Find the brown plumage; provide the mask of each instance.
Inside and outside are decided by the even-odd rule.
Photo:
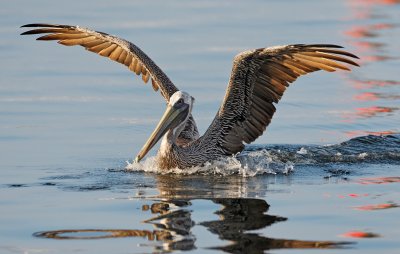
[[[341,46],[326,44],[315,44],[311,45],[297,44],[296,45],[280,46],[257,49],[243,52],[235,56],[231,77],[225,97],[217,116],[205,134],[219,137],[218,144],[227,154],[234,154],[243,150],[243,142],[250,143],[260,136],[271,121],[275,110],[274,104],[278,103],[287,87],[301,75],[320,70],[332,72],[337,69],[350,70],[344,63],[357,66],[359,65],[347,57],[359,58],[348,52],[340,50]]]
[[[124,64],[126,66],[137,75],[142,75],[142,79],[146,83],[151,79],[154,88],[157,89],[161,87],[163,97],[168,101],[171,95],[178,90],[160,68],[142,51],[130,42],[102,32],[99,32],[77,26],[44,24],[28,24],[21,27],[33,27],[37,28],[23,33],[21,35],[46,34],[36,39],[45,41],[52,40],[56,40],[61,44],[67,46],[73,46],[78,45],[82,46],[87,50],[109,58],[114,61]]]
[[[196,166],[223,156],[235,154],[242,151],[245,143],[251,143],[263,133],[270,122],[275,112],[275,104],[279,102],[288,86],[300,76],[316,71],[321,70],[332,72],[338,69],[349,71],[348,65],[359,65],[349,58],[359,58],[348,52],[341,50],[341,46],[326,44],[299,44],[256,49],[243,52],[237,55],[234,59],[231,76],[223,102],[216,116],[208,129],[203,136],[199,137],[196,125],[191,113],[193,98],[186,93],[180,92],[159,67],[142,51],[132,43],[111,35],[76,26],[41,24],[30,24],[22,27],[33,27],[37,28],[21,34],[46,34],[37,40],[57,40],[60,44],[68,46],[80,45],[89,50],[126,66],[146,83],[151,80],[152,87],[155,91],[159,90],[168,103],[170,109],[177,108],[182,99],[189,110],[181,111],[188,115],[179,117],[179,124],[175,124],[169,129],[163,129],[164,140],[158,156],[159,165],[164,168]],[[138,160],[140,160],[155,143],[151,141],[143,153]],[[156,143],[160,138],[158,133],[153,133],[157,138]]]

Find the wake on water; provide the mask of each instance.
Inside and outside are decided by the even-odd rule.
[[[168,170],[159,170],[156,166],[155,157],[150,157],[141,163],[127,162],[126,170],[148,172],[160,174],[175,174],[190,175],[194,174],[207,175],[241,175],[247,177],[263,174],[288,174],[294,170],[297,166],[312,165],[316,165],[321,166],[335,164],[355,164],[359,163],[380,164],[400,164],[400,135],[375,136],[370,135],[361,137],[354,138],[339,144],[319,146],[317,145],[255,145],[247,146],[243,152],[235,156],[222,158],[219,160],[207,163],[201,166],[183,169],[175,168]]]

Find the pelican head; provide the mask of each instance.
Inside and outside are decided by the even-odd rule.
[[[185,124],[191,113],[192,108],[194,100],[194,98],[187,93],[182,91],[177,91],[171,96],[169,101],[167,105],[167,108],[157,126],[137,156],[135,160],[138,163],[148,152],[168,131],[172,131],[172,138],[174,142],[185,126]]]

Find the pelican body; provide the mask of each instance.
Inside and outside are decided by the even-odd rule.
[[[224,156],[232,156],[242,151],[245,143],[249,144],[261,136],[270,122],[275,112],[275,106],[279,101],[287,87],[300,76],[316,71],[321,70],[332,72],[338,69],[350,71],[347,65],[359,66],[350,58],[358,58],[357,56],[341,49],[341,46],[329,44],[297,44],[255,49],[242,52],[235,56],[231,75],[224,99],[213,121],[205,133],[200,137],[195,121],[191,113],[195,99],[186,92],[178,90],[168,77],[145,53],[132,43],[123,39],[104,33],[77,26],[44,24],[29,24],[21,27],[35,28],[22,33],[22,35],[37,34],[45,34],[36,40],[57,40],[59,44],[70,46],[81,45],[87,50],[109,58],[126,66],[146,83],[150,81],[154,90],[159,91],[167,103],[167,108],[162,118],[136,158],[136,162],[140,162],[161,138],[161,144],[156,159],[159,169],[184,168],[196,166],[218,159]]]

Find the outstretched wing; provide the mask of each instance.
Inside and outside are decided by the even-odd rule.
[[[222,104],[213,122],[202,138],[205,142],[216,142],[218,147],[226,154],[234,154],[243,150],[243,142],[250,143],[261,135],[269,124],[275,112],[274,103],[278,103],[287,87],[301,75],[320,70],[332,72],[338,69],[351,70],[342,63],[358,66],[358,64],[348,58],[359,58],[343,50],[339,50],[340,46],[327,44],[315,44],[311,45],[298,44],[294,45],[281,46],[245,51],[236,56],[233,63],[233,67],[228,87]]]
[[[146,83],[151,80],[152,86],[155,91],[160,90],[162,95],[166,100],[168,102],[173,93],[179,91],[163,71],[140,49],[132,43],[123,39],[101,32],[99,32],[77,26],[44,24],[28,24],[21,27],[34,27],[35,29],[24,32],[20,35],[41,34],[47,34],[36,39],[39,40],[58,40],[58,43],[68,46],[72,46],[79,45],[90,51],[97,53],[102,56],[107,57],[128,67],[132,72],[142,76],[143,81]]]

